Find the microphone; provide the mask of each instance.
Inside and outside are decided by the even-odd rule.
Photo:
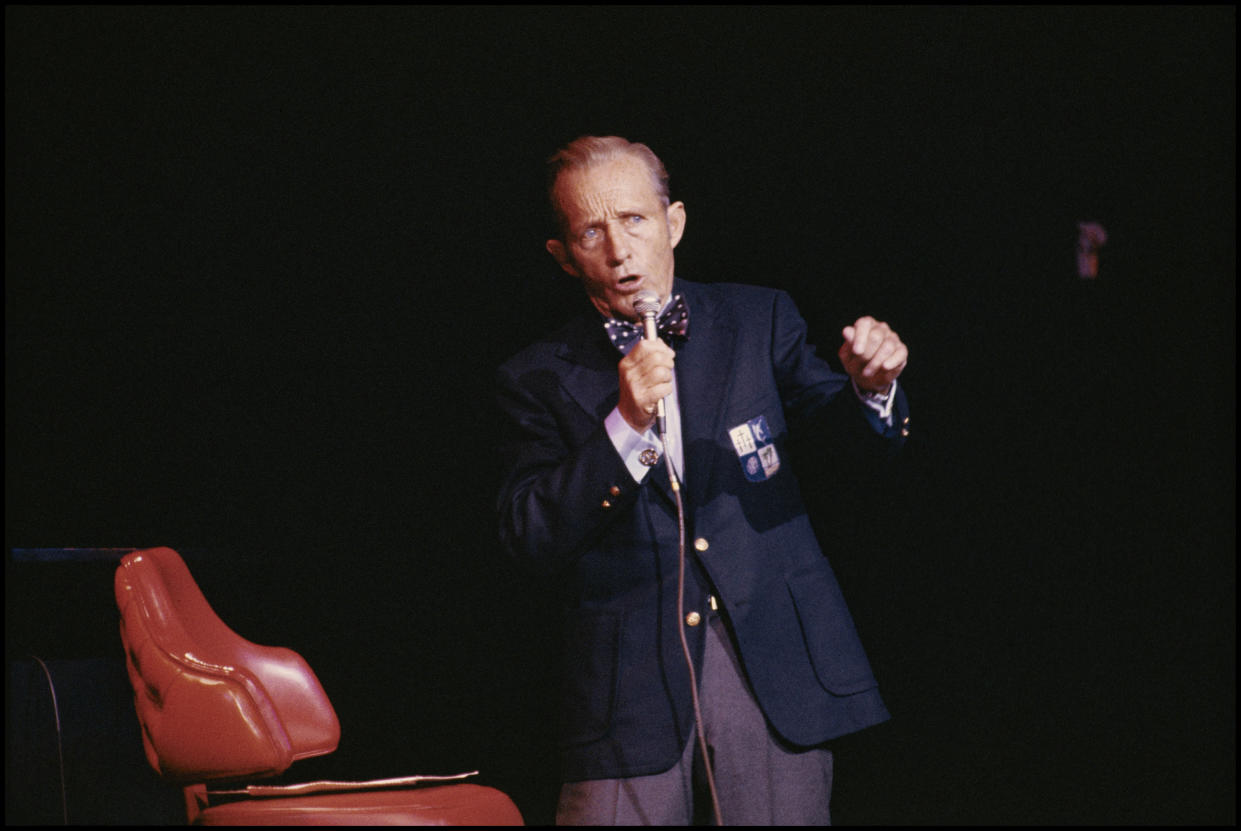
[[[634,305],[635,312],[643,318],[645,333],[644,340],[654,340],[658,338],[657,319],[661,306],[658,294],[651,289],[644,289],[635,294]],[[660,398],[657,402],[657,428],[661,438],[666,434],[666,420],[664,400]]]

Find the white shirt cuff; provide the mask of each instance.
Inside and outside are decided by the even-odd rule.
[[[854,392],[863,403],[874,411],[887,426],[892,426],[892,411],[895,400],[896,381],[893,380],[886,394],[875,393],[861,390],[851,377],[851,382]]]
[[[652,468],[641,461],[642,452],[650,450],[662,458],[663,448],[654,430],[649,428],[645,433],[640,434],[632,428],[620,413],[617,407],[605,419],[605,428],[614,446],[636,483],[642,482]]]

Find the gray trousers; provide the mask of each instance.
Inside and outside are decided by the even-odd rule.
[[[829,825],[833,767],[833,754],[824,747],[800,748],[790,746],[772,733],[746,682],[724,624],[716,612],[707,615],[708,626],[701,678],[699,683],[702,718],[724,825]],[[646,776],[565,783],[561,789],[556,819],[557,825],[672,825],[715,824],[695,732],[677,763],[666,772]]]

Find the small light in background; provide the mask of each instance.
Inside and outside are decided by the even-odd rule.
[[[1083,279],[1094,279],[1098,277],[1099,265],[1099,250],[1107,241],[1107,233],[1104,227],[1098,222],[1078,222],[1077,259],[1079,277]]]

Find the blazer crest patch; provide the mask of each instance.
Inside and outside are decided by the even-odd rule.
[[[764,416],[760,415],[732,428],[728,432],[738,457],[746,479],[753,482],[761,482],[773,477],[780,467],[780,460],[770,431]]]

